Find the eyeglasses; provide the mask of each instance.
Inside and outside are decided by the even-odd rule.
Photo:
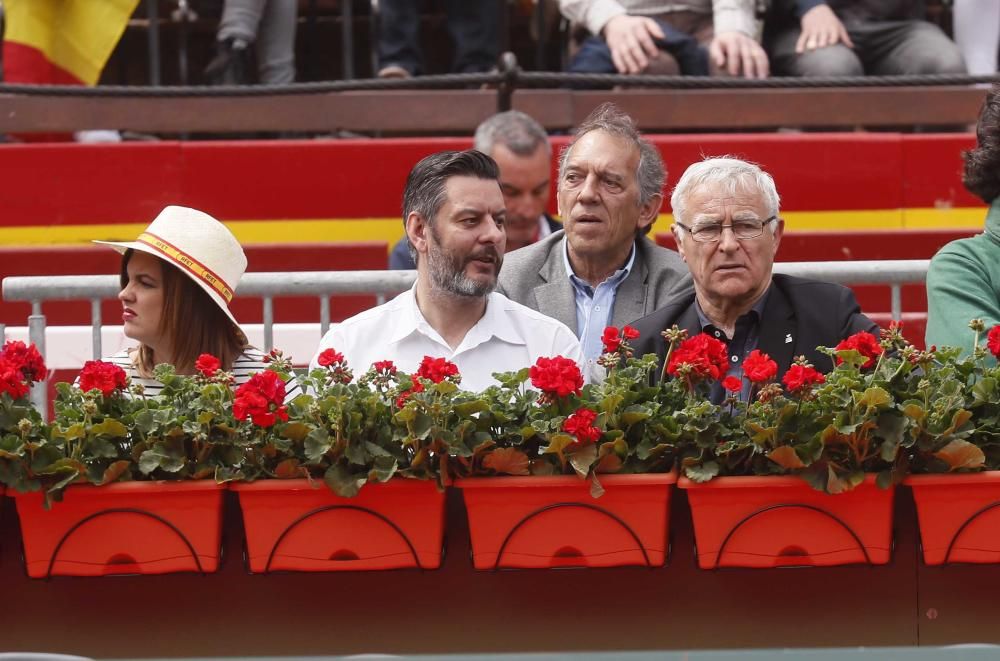
[[[676,221],[676,225],[689,232],[696,242],[709,243],[720,241],[724,228],[730,228],[737,240],[747,240],[756,238],[762,235],[765,226],[771,222],[777,220],[776,215],[763,220],[752,219],[734,220],[728,226],[721,223],[700,223],[690,227]]]

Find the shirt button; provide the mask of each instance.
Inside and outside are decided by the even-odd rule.
[[[733,355],[732,357],[731,355],[731,361],[735,363],[738,362],[739,359],[737,355]]]
[[[717,330],[716,330],[714,334],[716,338],[722,337],[721,336],[721,332]]]
[[[595,306],[594,310],[599,312],[601,308],[599,307],[601,306]]]

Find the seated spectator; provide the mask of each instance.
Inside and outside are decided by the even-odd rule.
[[[971,75],[986,75],[995,74],[998,69],[998,54],[1000,54],[1000,3],[995,0],[953,0],[953,31],[955,40]]]
[[[310,367],[317,368],[319,354],[330,347],[341,353],[356,375],[365,372],[375,361],[392,360],[399,369],[414,373],[425,356],[442,357],[456,364],[462,376],[462,387],[477,392],[497,383],[491,374],[532,366],[538,358],[560,355],[581,362],[580,345],[571,331],[562,324],[493,292],[504,257],[505,238],[505,214],[496,162],[480,152],[471,150],[462,152],[442,152],[425,157],[411,169],[404,191],[403,210],[407,236],[416,253],[417,279],[413,288],[387,303],[354,316],[330,330],[322,340]]]
[[[601,337],[605,326],[620,326],[663,305],[680,290],[690,290],[690,279],[677,252],[658,246],[646,236],[657,216],[663,200],[662,191],[666,173],[657,148],[641,137],[631,118],[609,102],[596,108],[578,129],[560,159],[557,199],[565,229],[507,256],[507,266],[501,273],[499,288],[504,294],[573,328],[583,344],[588,372],[595,377],[601,373],[594,368],[603,348]]]
[[[693,336],[704,332],[727,343],[730,364],[728,374],[743,381],[742,399],[749,397],[750,382],[743,379],[743,362],[755,348],[768,355],[778,364],[778,381],[789,368],[794,357],[803,355],[818,369],[825,372],[833,368],[831,358],[816,351],[817,346],[831,347],[858,331],[879,332],[875,324],[862,314],[851,290],[840,285],[772,273],[772,266],[783,232],[783,220],[779,218],[779,198],[772,177],[751,163],[727,157],[706,159],[689,167],[678,182],[671,199],[675,221],[672,228],[681,255],[690,270],[695,292],[677,297],[662,308],[632,324],[641,334],[633,344],[636,355],[657,352],[661,364],[656,373],[662,376],[667,344],[660,332],[676,324]],[[711,399],[718,403],[724,398],[721,384],[715,384]]]
[[[454,43],[454,57],[451,69],[452,73],[467,73],[488,72],[496,66],[499,44],[497,28],[499,7],[492,2],[461,0],[446,0],[446,18],[448,31]],[[420,43],[420,20],[418,0],[380,0],[378,4],[379,18],[378,59],[378,76],[382,78],[406,78],[424,73]]]
[[[250,47],[256,43],[257,81],[262,85],[281,85],[293,83],[295,78],[295,62],[294,57],[297,14],[297,0],[225,0],[217,36],[217,54],[205,69],[205,77],[211,85],[235,85],[250,84],[255,81],[251,65]]]
[[[994,84],[982,108],[977,126],[977,146],[964,153],[965,167],[963,181],[967,189],[990,205],[986,216],[984,233],[969,238],[952,241],[941,249],[932,259],[927,276],[928,315],[925,344],[960,347],[967,353],[972,351],[975,334],[969,327],[971,319],[982,319],[988,329],[1000,322],[1000,86]],[[980,345],[984,336],[980,333]]]
[[[559,0],[560,12],[573,24],[584,27],[592,35],[580,45],[567,70],[577,73],[603,73],[685,75],[722,75],[766,78],[770,70],[766,54],[755,38],[757,31],[754,0]]]
[[[966,67],[958,48],[937,26],[923,20],[918,1],[913,0],[775,0],[765,23],[765,43],[771,58],[772,71],[777,75],[798,76],[841,76],[966,73]]]
[[[500,169],[500,182],[506,209],[506,252],[523,247],[549,235],[561,228],[561,224],[546,213],[550,193],[551,147],[545,130],[531,117],[519,111],[508,111],[491,116],[477,127],[474,138],[474,149],[493,157]],[[389,269],[415,269],[415,264],[407,238],[403,236],[394,247],[389,258]]]
[[[123,329],[125,336],[139,342],[136,347],[122,351],[106,359],[122,368],[135,384],[143,384],[145,395],[156,395],[164,386],[153,378],[153,368],[159,363],[170,363],[181,374],[196,374],[196,363],[202,354],[210,354],[219,360],[219,369],[232,372],[237,385],[245,383],[253,374],[267,369],[265,354],[249,346],[246,336],[228,307],[247,265],[247,260],[240,244],[223,224],[202,211],[176,206],[167,206],[134,242],[96,241],[122,253],[119,300],[123,303]],[[286,386],[286,401],[301,393],[293,378]]]

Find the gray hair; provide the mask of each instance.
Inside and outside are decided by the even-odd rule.
[[[773,178],[756,164],[730,156],[709,157],[688,167],[674,188],[671,198],[671,205],[674,218],[682,222],[688,222],[686,203],[691,194],[702,186],[711,185],[721,188],[722,192],[727,195],[750,192],[759,193],[765,204],[767,217],[778,216],[780,200]],[[775,224],[771,223],[770,228],[773,235],[775,229]],[[678,231],[683,232],[683,228],[678,227]]]
[[[474,149],[491,156],[497,143],[503,145],[517,156],[526,157],[532,156],[540,147],[544,147],[549,153],[551,150],[547,133],[539,123],[527,114],[513,109],[492,116],[479,124],[474,135]]]
[[[639,189],[639,205],[645,204],[655,196],[662,193],[667,174],[661,157],[657,148],[641,136],[633,119],[612,103],[606,102],[597,107],[577,129],[571,141],[561,150],[559,164],[559,181],[563,180],[569,153],[576,142],[586,134],[596,130],[601,130],[623,139],[638,149],[640,156],[636,174],[636,178]]]

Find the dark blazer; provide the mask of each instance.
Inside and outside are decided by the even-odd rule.
[[[772,275],[772,285],[761,319],[758,349],[770,356],[778,365],[778,381],[782,378],[796,356],[803,355],[821,372],[829,372],[833,366],[832,359],[816,350],[817,346],[832,347],[855,332],[868,331],[878,336],[878,326],[862,313],[852,291],[841,285],[777,274]],[[632,344],[637,357],[654,351],[659,357],[657,375],[662,374],[667,343],[660,333],[675,324],[689,332],[689,337],[701,333],[693,293],[676,299],[662,308],[632,323],[641,334]]]
[[[513,300],[561,321],[576,333],[577,326],[575,292],[566,271],[563,254],[560,247],[565,232],[559,231],[534,244],[509,253],[505,257],[498,281],[498,291]],[[691,278],[686,266],[676,252],[660,247],[643,235],[636,240],[637,250],[632,270],[617,289],[611,323],[619,327],[664,305],[675,298],[692,292]]]
[[[415,263],[409,252],[409,248],[407,238],[405,234],[394,246],[389,256],[388,266],[390,270],[401,270],[416,269]],[[562,224],[554,219],[546,212],[543,217],[551,232],[556,232],[562,229]]]

